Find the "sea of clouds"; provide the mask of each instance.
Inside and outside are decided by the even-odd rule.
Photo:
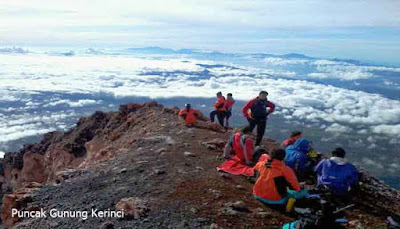
[[[278,111],[284,114],[287,119],[307,119],[314,122],[323,121],[332,123],[326,127],[327,131],[346,131],[353,129],[364,132],[368,131],[391,135],[400,135],[400,101],[386,98],[382,95],[353,90],[296,79],[296,72],[289,74],[285,73],[272,67],[261,68],[228,64],[218,65],[213,61],[191,59],[190,56],[143,57],[127,56],[59,56],[43,54],[11,55],[2,54],[0,58],[0,101],[19,101],[25,103],[18,109],[25,109],[54,106],[60,104],[66,104],[71,107],[78,107],[90,104],[98,104],[102,101],[88,100],[81,100],[73,101],[62,99],[53,99],[37,102],[32,102],[29,96],[43,92],[82,93],[112,93],[115,97],[132,96],[148,96],[152,98],[181,96],[196,97],[213,97],[216,91],[231,91],[237,99],[247,100],[255,96],[258,90],[267,90],[270,94],[268,98],[278,104]],[[315,65],[317,71],[308,75],[327,78],[337,78],[348,80],[375,77],[373,72],[377,70],[399,73],[400,68],[394,68],[367,66],[360,66],[338,61],[271,58],[267,58],[263,60],[276,65],[286,65],[302,64]],[[292,79],[280,78],[281,75],[286,76],[290,75]],[[3,112],[13,108],[2,107]]]
[[[104,94],[119,98],[130,96],[144,96],[152,98],[170,98],[179,96],[212,98],[217,91],[232,92],[237,100],[247,100],[256,96],[259,90],[268,90],[270,100],[277,104],[277,113],[288,121],[305,120],[314,127],[326,132],[338,134],[351,133],[378,136],[368,140],[363,140],[358,144],[374,148],[374,138],[384,137],[389,139],[387,144],[396,145],[400,143],[397,139],[400,134],[400,102],[396,99],[386,97],[383,93],[372,93],[361,90],[350,89],[345,85],[379,79],[384,86],[400,91],[400,86],[393,76],[400,75],[400,68],[357,64],[347,61],[322,59],[250,55],[240,54],[222,58],[198,54],[175,54],[163,55],[136,53],[110,54],[91,49],[84,52],[63,52],[57,53],[35,52],[14,48],[0,48],[0,144],[42,134],[54,130],[64,130],[70,127],[64,120],[69,119],[76,119],[83,114],[79,111],[88,107],[96,107],[107,106],[99,95]],[[312,79],[325,80],[336,80],[345,86],[319,82]],[[377,162],[365,158],[364,163],[369,164]],[[390,74],[389,79],[381,76]],[[59,96],[67,94],[72,97]],[[395,163],[391,168],[397,168]]]

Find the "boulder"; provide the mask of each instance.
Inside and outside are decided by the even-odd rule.
[[[119,201],[116,205],[116,210],[120,211],[124,211],[124,215],[127,217],[133,217],[134,219],[138,219],[145,216],[150,210],[146,201],[139,199],[141,198],[134,197],[130,197],[128,198],[124,198]]]
[[[20,182],[30,182],[43,183],[45,182],[47,177],[45,172],[44,157],[42,154],[34,153],[25,153],[23,157],[23,163],[24,165],[20,173],[21,179],[20,177]]]
[[[186,151],[185,153],[184,151],[184,156],[191,157],[195,157],[196,155],[190,152]]]
[[[33,192],[37,190],[38,190],[37,185],[38,184],[32,183],[31,184],[27,184],[27,186],[26,187],[15,190],[13,194],[7,194],[3,196],[1,210],[1,214],[0,214],[2,222],[7,228],[12,226],[19,221],[19,219],[17,215],[12,216],[12,209],[23,210],[27,207],[28,203],[32,202]],[[35,206],[31,206],[30,210],[36,208]],[[26,188],[28,187],[34,187],[32,188]]]

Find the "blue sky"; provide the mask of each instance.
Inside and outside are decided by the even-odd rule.
[[[95,47],[129,47],[158,46],[176,48],[194,48],[232,52],[262,52],[278,54],[296,52],[313,56],[324,57],[352,58],[377,63],[400,65],[400,0],[338,0],[334,1],[284,0],[241,0],[219,1],[210,0],[186,1],[171,0],[167,1],[148,0],[144,1],[125,0],[121,1],[97,0],[61,0],[57,1],[43,0],[16,0],[10,1],[0,0],[0,46],[64,46]]]

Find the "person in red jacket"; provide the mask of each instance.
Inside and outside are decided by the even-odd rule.
[[[179,112],[178,116],[184,119],[186,125],[189,126],[193,126],[196,122],[197,120],[201,115],[199,111],[194,109],[191,109],[191,105],[189,104],[185,104],[185,109],[183,109]]]
[[[229,127],[229,119],[232,115],[232,108],[235,103],[235,99],[234,101],[232,93],[228,93],[227,96],[226,103],[225,103],[227,111],[226,112],[226,127]]]
[[[221,165],[217,167],[217,171],[223,171],[232,174],[237,175],[252,176],[254,175],[254,171],[252,167],[255,163],[258,158],[254,159],[254,140],[251,129],[249,127],[245,127],[242,131],[234,134],[229,140],[226,146],[224,146],[230,150],[225,149],[224,156],[227,160]],[[260,155],[257,156],[260,157]]]
[[[307,193],[306,189],[302,190],[294,172],[290,167],[286,166],[283,161],[285,157],[285,151],[281,149],[274,149],[271,153],[270,158],[266,161],[260,161],[254,166],[254,170],[259,174],[259,176],[253,188],[253,194],[256,199],[264,203],[274,205],[284,205],[287,201],[290,196],[296,199],[304,197]]]
[[[224,96],[223,97],[222,92],[218,92],[217,95],[217,100],[214,104],[214,106],[215,110],[210,113],[210,118],[211,122],[214,122],[215,118],[215,116],[216,114],[220,125],[223,126],[224,126],[224,120],[226,116],[226,100]]]
[[[267,95],[269,94],[265,91],[260,91],[259,96],[254,99],[253,99],[246,103],[242,109],[242,111],[243,115],[247,118],[250,126],[252,130],[257,126],[257,133],[256,146],[259,146],[263,137],[265,132],[267,116],[273,112],[275,108],[275,105],[271,102],[267,100]],[[269,109],[267,112],[267,107],[269,107]]]
[[[254,139],[252,135],[252,132],[249,127],[245,127],[242,131],[242,133],[237,133],[234,135],[232,144],[234,153],[243,163],[247,165],[251,165],[253,156],[254,148]]]
[[[285,149],[287,146],[292,145],[296,142],[297,139],[302,138],[302,132],[298,131],[293,131],[288,139],[284,140],[281,146],[281,148]]]

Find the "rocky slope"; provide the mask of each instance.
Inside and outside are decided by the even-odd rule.
[[[44,135],[42,140],[38,143],[25,146],[20,152],[8,153],[1,163],[3,168],[2,183],[3,197],[1,216],[3,224],[8,227],[27,228],[204,228],[278,228],[282,223],[294,220],[265,206],[253,199],[251,194],[252,184],[243,177],[217,173],[215,167],[222,163],[222,149],[231,132],[223,133],[213,125],[206,125],[204,129],[188,128],[182,124],[177,116],[178,109],[165,108],[161,105],[153,102],[146,104],[131,104],[121,105],[118,112],[105,113],[98,111],[91,116],[80,119],[75,127],[67,132],[54,132]],[[357,208],[347,211],[351,228],[384,228],[386,216],[400,211],[400,192],[392,189],[370,175],[363,173],[361,190],[354,200],[357,204]],[[114,210],[124,209],[127,215],[123,218],[36,218],[22,219],[11,215],[11,208],[34,210],[42,209],[46,210],[55,209],[66,211]],[[279,145],[271,140],[265,139],[265,148],[270,149]]]

